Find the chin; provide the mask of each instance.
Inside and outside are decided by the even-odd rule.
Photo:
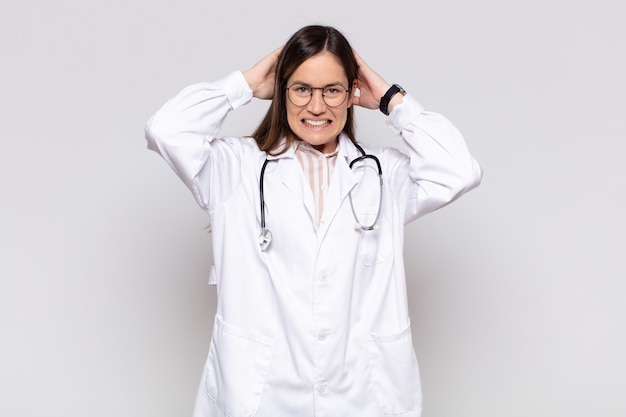
[[[331,152],[336,148],[337,141],[337,137],[334,137],[330,139],[318,140],[311,140],[303,139],[303,141],[322,152],[326,153]]]

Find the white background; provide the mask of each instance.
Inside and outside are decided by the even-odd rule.
[[[342,30],[366,61],[389,81],[401,84],[430,110],[443,113],[458,126],[486,173],[482,185],[450,206],[407,226],[406,253],[414,340],[423,375],[426,417],[609,417],[626,415],[626,163],[625,11],[621,1],[514,0],[341,2],[164,0],[28,0],[0,3],[0,337],[0,417],[143,417],[190,416],[209,341],[216,290],[206,285],[212,255],[207,217],[159,155],[147,150],[142,129],[149,116],[167,99],[188,84],[216,79],[231,71],[247,68],[307,23],[331,24]],[[378,112],[357,112],[359,139],[399,146]],[[266,103],[256,102],[231,115],[223,134],[250,134],[264,112]]]

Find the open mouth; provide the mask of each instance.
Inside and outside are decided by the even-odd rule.
[[[331,120],[313,120],[303,119],[302,121],[306,126],[314,128],[321,128],[331,124]]]

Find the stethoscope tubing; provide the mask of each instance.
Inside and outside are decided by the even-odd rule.
[[[356,222],[356,230],[373,231],[378,220],[382,206],[383,181],[382,168],[379,159],[374,155],[365,153],[364,149],[358,144],[354,142],[354,146],[358,149],[361,155],[350,162],[349,167],[351,170],[354,164],[365,159],[370,159],[374,161],[376,165],[379,179],[379,203],[376,217],[371,225],[363,225],[359,220],[352,200],[351,191],[348,195],[353,215]],[[264,184],[265,172],[269,159],[266,158],[261,168],[259,182],[260,206],[260,210],[261,232],[259,236],[259,242],[262,250],[265,250],[271,242],[272,238],[271,232],[266,227],[265,205],[264,190]]]
[[[260,193],[260,204],[261,222],[261,226],[262,230],[265,230],[265,210],[264,187],[264,182],[265,170],[267,166],[269,160],[266,158],[262,166],[260,174],[260,187],[259,185]]]

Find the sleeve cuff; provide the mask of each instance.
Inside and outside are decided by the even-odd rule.
[[[407,94],[403,98],[402,102],[394,106],[386,121],[387,125],[397,134],[401,133],[410,123],[414,121],[416,116],[423,112],[426,109],[415,99],[411,95]]]
[[[227,75],[227,76],[216,82],[225,92],[232,110],[238,108],[250,102],[253,96],[252,91],[249,87],[241,71],[236,71]]]

